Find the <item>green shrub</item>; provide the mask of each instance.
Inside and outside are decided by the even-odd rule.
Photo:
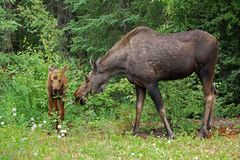
[[[15,55],[1,54],[0,56],[1,62],[1,66],[4,66],[4,77],[5,81],[1,82],[4,83],[1,87],[3,91],[0,98],[2,106],[0,110],[2,114],[6,113],[10,113],[13,107],[17,109],[16,114],[17,114],[16,118],[20,123],[27,122],[32,116],[36,117],[41,118],[43,114],[46,109],[47,103],[46,84],[47,70],[48,66],[44,62],[37,54],[30,56],[29,54]]]

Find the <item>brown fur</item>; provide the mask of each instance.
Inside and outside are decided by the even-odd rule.
[[[65,65],[63,69],[51,68],[53,67],[49,68],[48,75],[47,85],[48,93],[48,115],[51,116],[53,111],[57,111],[59,114],[62,121],[64,120],[64,103],[63,98],[65,97],[67,86],[67,77],[65,76],[65,72],[67,69],[67,68]]]

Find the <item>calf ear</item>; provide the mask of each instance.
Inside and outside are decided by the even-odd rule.
[[[67,65],[65,65],[62,70],[64,72],[68,70],[69,69]]]
[[[53,71],[54,69],[51,65],[50,67],[49,65],[48,70],[49,73]]]

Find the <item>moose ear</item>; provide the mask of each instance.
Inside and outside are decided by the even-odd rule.
[[[90,62],[90,63],[92,67],[93,71],[97,71],[97,65],[95,60],[94,62],[91,55]]]
[[[67,65],[65,65],[62,70],[64,72],[68,70],[69,69]]]

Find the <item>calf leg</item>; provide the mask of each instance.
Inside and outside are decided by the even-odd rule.
[[[59,105],[58,102],[59,104],[58,99],[54,99],[54,102],[55,110],[57,113],[58,114],[59,109]]]
[[[54,103],[52,97],[48,97],[48,115],[51,116],[53,111],[53,107]]]
[[[133,130],[135,134],[137,132],[139,128],[141,115],[144,103],[144,101],[146,93],[146,89],[141,87],[137,85],[135,86],[136,88],[136,94],[137,98],[136,107],[136,117],[134,126]]]
[[[64,119],[64,101],[60,100],[59,105],[60,103],[59,108],[60,120],[63,121]]]
[[[173,137],[173,133],[170,126],[168,121],[166,117],[165,109],[161,95],[159,91],[158,85],[157,81],[155,84],[151,84],[147,86],[147,89],[151,97],[151,98],[155,104],[155,105],[160,116],[164,124],[166,131],[167,129],[167,134],[168,138],[172,139]]]

